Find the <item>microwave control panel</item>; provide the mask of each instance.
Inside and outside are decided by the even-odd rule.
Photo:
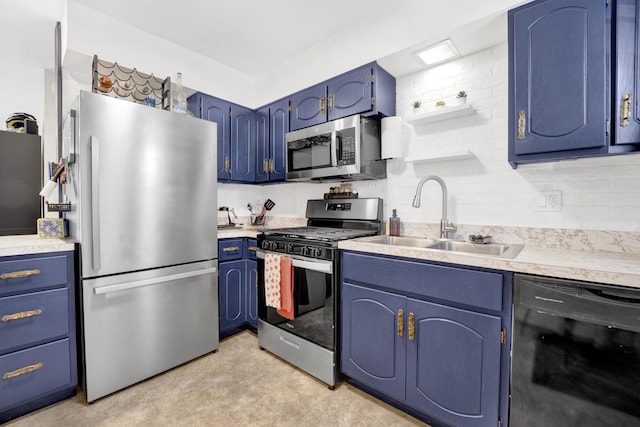
[[[356,128],[348,128],[336,132],[336,138],[338,159],[337,164],[340,166],[355,164],[356,140]]]

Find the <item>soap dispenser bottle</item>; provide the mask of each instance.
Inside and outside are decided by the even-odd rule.
[[[392,217],[389,218],[389,235],[392,236],[399,236],[400,234],[400,218],[397,216],[396,209],[392,209]]]

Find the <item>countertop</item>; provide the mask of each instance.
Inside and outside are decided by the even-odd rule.
[[[588,251],[539,247],[540,246],[525,245],[521,252],[513,259],[507,259],[498,257],[473,254],[458,253],[429,249],[385,245],[381,244],[367,243],[367,237],[339,242],[339,249],[350,250],[417,259],[444,262],[454,264],[480,267],[539,275],[640,288],[640,254],[631,254],[601,251]]]
[[[256,238],[259,233],[262,229],[253,228],[231,227],[229,228],[222,228],[217,230],[217,235],[218,239],[233,238],[242,238],[246,237],[251,238]]]
[[[60,239],[56,238],[50,239],[41,239],[36,235],[13,235],[11,236],[0,236],[0,256],[7,256],[31,254],[74,250],[74,241],[70,239]]]

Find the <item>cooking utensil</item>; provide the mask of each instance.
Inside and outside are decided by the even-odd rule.
[[[271,199],[267,199],[264,204],[263,208],[269,211],[270,210],[275,206],[275,204]]]

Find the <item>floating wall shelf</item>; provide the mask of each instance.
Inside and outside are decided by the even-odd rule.
[[[440,107],[434,111],[432,111],[411,117],[407,118],[406,122],[412,125],[420,125],[456,118],[474,114],[475,110],[471,104],[463,104],[449,107]]]
[[[431,156],[417,157],[419,156],[406,157],[404,162],[433,162],[442,161],[457,160],[468,159],[474,157],[474,153],[468,150],[459,150],[461,151],[452,152],[444,154],[439,154]]]

